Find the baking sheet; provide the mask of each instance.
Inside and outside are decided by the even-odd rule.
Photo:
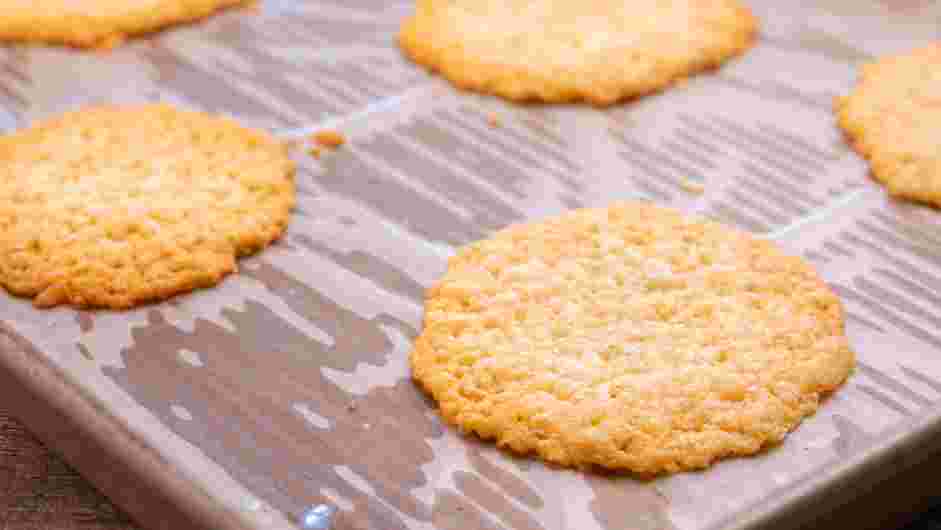
[[[876,54],[902,51],[941,36],[941,5],[925,2],[748,2],[762,21],[761,41],[743,59],[654,97],[604,110],[565,106],[517,106],[457,91],[402,59],[392,41],[410,3],[336,0],[294,1],[265,1],[260,12],[230,12],[197,26],[166,32],[104,54],[17,47],[0,49],[0,125],[8,130],[85,103],[164,100],[231,116],[291,139],[325,126],[343,130],[351,143],[318,162],[299,154],[299,204],[285,241],[250,259],[219,287],[125,313],[34,310],[26,301],[0,297],[0,327],[29,343],[92,401],[158,452],[199,490],[259,528],[315,527],[331,518],[334,528],[682,529],[703,530],[731,525],[744,510],[755,512],[895,438],[914,435],[941,414],[941,213],[891,200],[867,176],[867,165],[848,149],[834,124],[830,102],[851,88],[856,66]],[[641,198],[714,218],[768,237],[813,262],[846,304],[849,335],[859,357],[859,369],[847,384],[780,446],[757,457],[724,461],[705,471],[646,481],[549,468],[533,460],[514,458],[441,425],[428,400],[409,382],[406,357],[420,325],[422,292],[440,275],[453,248],[514,222],[624,198]],[[705,194],[684,191],[683,179],[703,181]],[[500,128],[487,124],[491,113],[502,118]]]

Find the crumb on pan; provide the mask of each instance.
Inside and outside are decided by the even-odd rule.
[[[685,190],[692,193],[701,194],[705,192],[705,186],[700,182],[687,178],[683,178],[680,182],[680,186]]]
[[[343,145],[346,143],[346,137],[339,132],[334,130],[322,130],[313,134],[311,138],[314,142],[323,147],[331,149],[334,149]]]

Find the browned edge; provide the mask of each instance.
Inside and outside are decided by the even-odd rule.
[[[780,530],[828,528],[852,528],[856,530],[888,530],[901,527],[916,518],[920,512],[937,503],[941,490],[937,477],[941,471],[941,413],[933,408],[920,418],[881,443],[839,463],[835,469],[802,482],[796,487],[749,510],[735,514],[734,520],[718,524],[712,529],[735,530]]]
[[[65,374],[45,359],[26,341],[0,323],[0,398],[12,414],[45,443],[145,528],[152,530],[254,530],[235,514],[227,510],[190,482],[169,462],[161,458],[157,451],[125,428],[112,414],[100,407],[76,385],[69,383]]]

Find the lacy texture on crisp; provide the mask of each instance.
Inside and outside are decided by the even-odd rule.
[[[287,147],[265,132],[247,129],[228,119],[175,109],[166,105],[94,107],[66,114],[0,138],[0,285],[17,295],[32,296],[39,307],[61,304],[122,308],[215,284],[236,268],[236,257],[255,252],[280,236],[286,229],[295,199],[293,161],[288,157]]]
[[[519,453],[535,453],[548,461],[567,466],[624,469],[646,474],[701,468],[724,456],[752,454],[780,440],[818,407],[821,397],[839,386],[853,370],[854,356],[846,341],[841,303],[803,259],[783,254],[772,243],[715,223],[687,218],[675,211],[642,203],[621,203],[605,209],[580,210],[541,222],[510,227],[488,239],[467,246],[451,259],[446,274],[427,294],[424,328],[410,357],[414,377],[436,400],[446,421]]]
[[[850,95],[837,100],[838,120],[856,150],[871,162],[873,176],[885,185],[892,195],[941,207],[941,42],[901,55],[887,57],[862,67],[858,84]]]
[[[111,47],[120,43],[130,36],[157,30],[171,25],[195,21],[227,7],[253,4],[255,0],[38,0],[0,0],[0,40],[60,44],[82,47]]]
[[[498,95],[509,99],[554,102],[581,101],[604,105],[656,91],[695,72],[713,68],[752,46],[757,24],[749,10],[736,0],[683,0],[670,2],[613,0],[580,2],[556,0],[418,0],[416,15],[404,23],[398,40],[402,48],[414,61],[438,72],[459,87]]]

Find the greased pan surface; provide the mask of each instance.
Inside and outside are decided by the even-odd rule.
[[[783,528],[790,517],[823,491],[926,441],[941,425],[941,266],[941,213],[890,200],[844,141],[831,116],[832,98],[850,90],[857,66],[878,54],[902,51],[941,36],[941,6],[915,2],[820,2],[814,7],[760,0],[749,2],[763,28],[756,48],[728,66],[652,97],[610,108],[518,106],[460,92],[403,60],[393,41],[409,2],[317,0],[263,2],[260,12],[233,11],[199,25],[136,40],[108,53],[91,54],[51,48],[6,47],[0,51],[0,125],[9,130],[83,103],[167,100],[192,108],[227,114],[290,138],[327,126],[345,133],[348,144],[318,161],[297,153],[299,204],[286,239],[249,260],[219,287],[124,313],[36,310],[26,301],[0,297],[0,366],[41,404],[20,413],[104,489],[153,528],[167,527],[147,504],[177,507],[199,526],[218,528],[294,528],[324,523],[328,513],[334,528],[682,529]],[[637,196],[718,219],[769,238],[812,261],[846,305],[848,331],[860,364],[848,384],[776,448],[753,458],[725,460],[709,470],[646,481],[547,468],[535,460],[517,459],[442,426],[429,401],[410,382],[406,358],[421,322],[422,292],[440,275],[453,248],[516,221]],[[90,471],[96,453],[121,472]],[[702,180],[705,193],[689,192],[683,180]]]

